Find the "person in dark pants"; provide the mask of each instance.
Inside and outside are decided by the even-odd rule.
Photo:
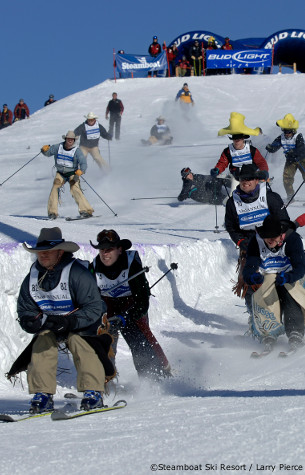
[[[116,341],[113,348],[115,354],[119,329],[131,351],[135,367],[140,378],[158,379],[163,376],[170,376],[170,365],[160,345],[149,328],[148,313],[150,292],[148,283],[144,273],[141,260],[137,251],[129,250],[133,243],[127,239],[121,239],[116,231],[103,229],[97,236],[97,244],[90,243],[94,248],[99,250],[99,254],[95,257],[89,268],[95,277],[102,297],[107,306],[107,322],[119,322],[119,324],[111,325],[110,332]],[[132,277],[142,271],[139,276],[132,278]]]
[[[254,334],[270,349],[281,333],[285,332],[289,340],[289,347],[294,350],[303,344],[304,328],[304,299],[305,295],[303,278],[305,274],[305,255],[301,237],[295,232],[293,222],[288,229],[283,227],[281,220],[273,215],[268,215],[263,222],[262,226],[256,228],[256,235],[250,240],[247,252],[246,261],[243,272],[244,280],[249,286],[246,298],[251,309]],[[252,285],[263,285],[259,290],[253,291]],[[260,297],[255,298],[260,291]]]
[[[225,179],[213,178],[208,175],[194,174],[189,167],[181,169],[181,175],[183,183],[182,189],[178,197],[178,201],[183,201],[189,198],[195,201],[208,204],[221,204],[225,196],[222,193],[222,185],[226,183],[224,183]]]
[[[0,129],[5,128],[11,125],[12,125],[13,117],[12,111],[8,109],[8,108],[7,104],[3,104],[3,109],[1,113],[0,114]]]
[[[114,92],[112,95],[112,100],[110,100],[107,106],[105,118],[108,120],[108,115],[110,114],[109,128],[108,132],[112,137],[113,135],[114,125],[115,127],[115,139],[118,140],[120,139],[120,133],[121,119],[124,109],[124,108],[123,104],[121,100],[117,98],[117,93]]]

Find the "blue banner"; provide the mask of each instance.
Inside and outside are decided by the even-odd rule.
[[[266,68],[271,67],[272,63],[272,51],[264,49],[248,50],[223,50],[220,49],[216,50],[206,50],[206,69],[231,68],[256,68],[261,67]]]
[[[167,61],[166,50],[156,57],[152,57],[148,55],[138,55],[120,54],[116,54],[115,60],[118,72],[124,75],[127,73],[136,73],[153,71],[166,70],[168,67]]]

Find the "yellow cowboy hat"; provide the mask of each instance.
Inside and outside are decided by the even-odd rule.
[[[254,129],[252,129],[248,127],[244,124],[245,116],[240,113],[236,112],[231,112],[229,122],[229,126],[218,131],[218,136],[223,136],[228,134],[237,135],[241,134],[246,135],[252,135],[257,136],[261,134],[261,129],[258,127]]]
[[[296,120],[292,114],[289,113],[285,115],[284,118],[277,121],[276,120],[276,125],[280,127],[282,129],[292,129],[297,130],[299,126],[299,122]]]

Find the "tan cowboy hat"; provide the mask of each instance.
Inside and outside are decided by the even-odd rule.
[[[39,236],[37,240],[36,246],[30,247],[25,243],[23,243],[24,249],[31,253],[35,253],[40,251],[51,250],[62,250],[73,253],[79,250],[79,246],[75,243],[70,241],[65,241],[62,237],[62,233],[59,227],[55,227],[53,228],[42,228]]]
[[[87,119],[96,119],[99,117],[97,116],[91,111],[92,112],[90,112],[85,116],[83,116]]]
[[[299,126],[299,122],[296,120],[292,114],[289,113],[285,115],[284,118],[277,121],[276,124],[278,126],[282,129],[292,129],[297,130]]]
[[[66,134],[67,135],[62,135],[62,137],[65,141],[66,138],[74,138],[72,139],[77,140],[78,137],[75,135],[74,131],[69,130]]]
[[[258,127],[254,129],[249,128],[244,124],[245,116],[240,113],[236,112],[231,112],[229,122],[229,126],[218,131],[218,136],[223,136],[228,134],[237,135],[241,134],[248,135],[252,135],[256,136],[260,135],[261,131],[262,130]]]

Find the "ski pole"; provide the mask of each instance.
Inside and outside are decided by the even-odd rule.
[[[81,177],[83,180],[91,189],[100,199],[116,217],[118,216],[110,207],[101,197],[85,179],[82,175]]]
[[[302,186],[305,182],[305,180],[303,180],[303,181],[296,191],[292,196],[286,205],[285,205],[280,209],[286,208],[287,210],[287,208],[294,198],[295,196],[298,192]]]
[[[111,164],[110,147],[110,142],[108,139],[108,156],[109,168]]]
[[[219,233],[219,231],[220,233],[218,224],[217,219],[217,206],[215,203],[215,207],[216,223],[214,233]]]
[[[16,174],[28,164],[38,156],[41,152],[40,152],[32,158],[27,162],[20,168],[5,180],[0,184],[0,186],[1,186]]]
[[[150,290],[166,276],[171,270],[176,270],[178,268],[178,264],[176,263],[171,263],[170,265],[170,269],[168,269],[168,271],[163,274],[156,282],[149,287]]]
[[[165,196],[163,197],[147,197],[133,198],[130,200],[151,200],[160,199],[164,199],[171,198],[169,199],[178,198],[175,196],[176,197],[170,196]]]
[[[130,281],[140,275],[144,273],[150,272],[149,271],[149,267],[145,266],[142,270],[128,278],[110,288],[107,292],[107,293],[111,293],[114,290],[119,287],[123,284]]]

